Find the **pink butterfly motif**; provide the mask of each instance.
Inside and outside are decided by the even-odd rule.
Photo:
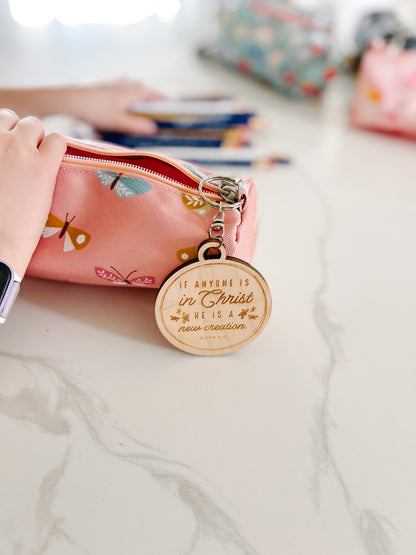
[[[155,282],[155,278],[152,276],[142,276],[131,278],[132,275],[138,271],[136,270],[131,271],[128,275],[124,277],[117,269],[112,266],[109,267],[113,270],[113,272],[99,267],[95,267],[95,272],[98,277],[119,285],[123,284],[132,285],[153,285]]]

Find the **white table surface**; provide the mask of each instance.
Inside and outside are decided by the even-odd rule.
[[[274,305],[270,322],[260,337],[240,351],[221,357],[195,357],[171,348],[158,331],[152,314],[156,292],[75,285],[26,278],[10,319],[0,330],[0,555],[185,555],[249,554],[276,555],[413,555],[416,551],[416,434],[415,246],[416,223],[415,143],[352,129],[347,120],[353,82],[346,76],[334,83],[319,103],[297,103],[193,55],[198,36],[197,11],[189,7],[173,24],[144,23],[141,27],[96,30],[72,28],[23,29],[9,23],[0,38],[2,86],[78,82],[123,76],[136,77],[171,94],[224,90],[248,101],[271,122],[268,129],[256,138],[257,143],[291,156],[293,164],[271,170],[249,171],[258,184],[260,225],[254,264],[270,282]],[[51,129],[63,122],[47,121]]]

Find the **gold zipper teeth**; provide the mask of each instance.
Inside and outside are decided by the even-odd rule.
[[[198,193],[198,184],[195,182],[195,188],[175,180],[152,170],[133,164],[129,164],[124,162],[120,162],[86,157],[76,155],[68,154],[64,156],[64,161],[72,161],[76,160],[88,163],[106,164],[107,165],[124,167],[130,169],[138,170],[148,175],[159,177],[181,189]],[[207,196],[217,199],[221,199],[220,195],[211,190],[208,189]]]

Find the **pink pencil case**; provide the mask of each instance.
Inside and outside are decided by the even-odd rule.
[[[26,273],[36,277],[87,284],[106,285],[130,285],[150,287],[159,287],[168,274],[181,264],[196,257],[198,245],[208,237],[208,232],[217,210],[205,203],[198,190],[201,179],[213,174],[207,170],[177,159],[115,146],[102,142],[95,143],[68,139],[68,147],[59,171],[51,209],[44,231]],[[240,208],[225,211],[225,229],[224,244],[228,255],[250,262],[254,253],[257,197],[256,187],[251,179],[239,179],[237,195],[242,204]],[[208,183],[203,190],[205,197],[214,202],[225,201],[218,193],[215,186]]]
[[[362,58],[357,78],[351,113],[351,121],[354,126],[411,137],[416,137],[416,50],[401,48],[393,44],[389,44],[379,41],[365,52]]]

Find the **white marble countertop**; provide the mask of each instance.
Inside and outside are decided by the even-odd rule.
[[[260,337],[240,351],[221,357],[195,357],[173,349],[158,332],[152,313],[156,292],[63,284],[27,278],[7,324],[0,331],[0,555],[185,555],[255,554],[268,555],[413,555],[416,551],[416,440],[415,242],[416,222],[415,143],[352,129],[347,122],[352,82],[344,77],[333,84],[319,104],[294,103],[265,88],[193,56],[191,39],[185,40],[183,30],[192,29],[193,10],[176,25],[162,24],[151,44],[148,24],[138,38],[131,28],[116,42],[116,30],[94,35],[73,28],[78,41],[69,58],[70,31],[14,30],[9,55],[1,54],[2,85],[49,83],[131,75],[172,93],[223,90],[247,99],[272,122],[258,141],[294,158],[291,166],[252,172],[259,189],[260,228],[254,264],[269,281],[274,303],[270,322]],[[32,41],[31,59],[25,47]],[[175,44],[168,56],[165,44]]]

